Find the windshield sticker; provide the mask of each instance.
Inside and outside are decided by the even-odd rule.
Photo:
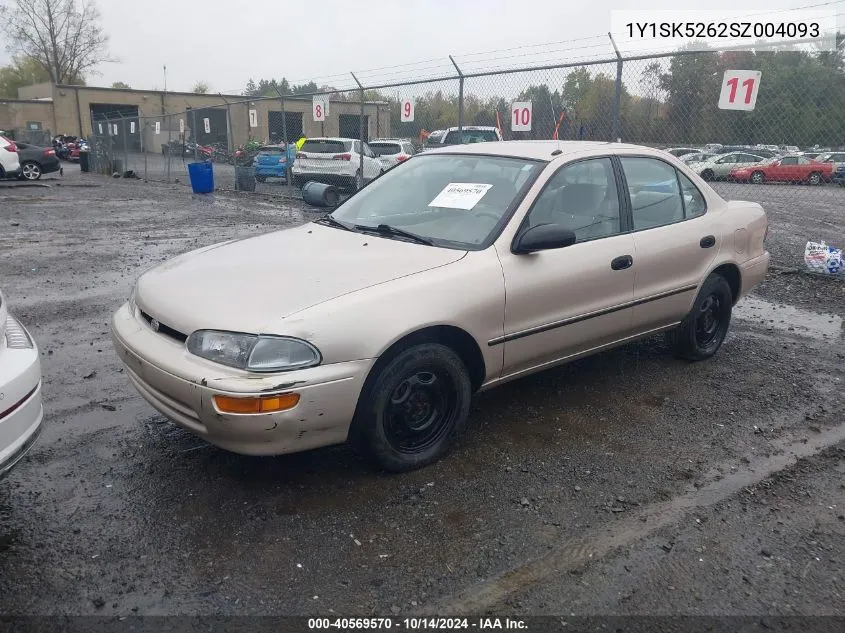
[[[472,210],[481,199],[493,185],[489,184],[471,183],[449,183],[427,206],[432,207],[453,208],[457,209]]]

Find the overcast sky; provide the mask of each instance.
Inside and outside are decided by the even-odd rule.
[[[566,61],[612,53],[605,34],[610,30],[611,10],[632,8],[634,3],[617,0],[369,0],[356,2],[349,0],[98,0],[103,26],[111,38],[110,50],[121,62],[101,65],[99,75],[89,77],[89,84],[109,86],[113,81],[124,81],[136,88],[163,88],[163,65],[167,65],[167,89],[188,91],[197,80],[207,81],[215,92],[240,92],[249,78],[287,78],[298,83],[314,78],[318,83],[346,87],[353,83],[347,71],[363,71],[419,62],[411,66],[366,72],[360,74],[365,83],[396,81],[401,78],[438,75],[449,70],[448,53],[469,69],[538,62]],[[750,14],[820,4],[826,0],[709,0],[707,9],[744,9]],[[646,5],[650,9],[700,8],[701,3],[690,0],[653,0]],[[504,51],[494,55],[474,55],[470,53],[556,42],[547,46]],[[845,13],[845,0],[823,8]],[[0,51],[0,62],[8,61],[5,51]]]

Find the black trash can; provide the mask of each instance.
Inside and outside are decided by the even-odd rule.
[[[254,192],[256,188],[255,171],[255,167],[248,167],[236,166],[235,170],[237,185],[237,189],[241,191],[247,191]]]
[[[89,154],[90,155],[89,151],[80,151],[79,162],[81,172],[90,172]]]

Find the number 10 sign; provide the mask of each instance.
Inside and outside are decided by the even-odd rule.
[[[754,111],[760,83],[761,71],[737,70],[726,70],[723,78],[718,105],[719,109]]]

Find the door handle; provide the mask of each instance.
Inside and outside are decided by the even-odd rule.
[[[714,246],[716,242],[715,236],[709,235],[701,238],[700,243],[701,248],[710,248]]]
[[[611,270],[623,270],[631,267],[633,263],[633,258],[629,255],[624,255],[616,258],[612,260],[611,265]]]

